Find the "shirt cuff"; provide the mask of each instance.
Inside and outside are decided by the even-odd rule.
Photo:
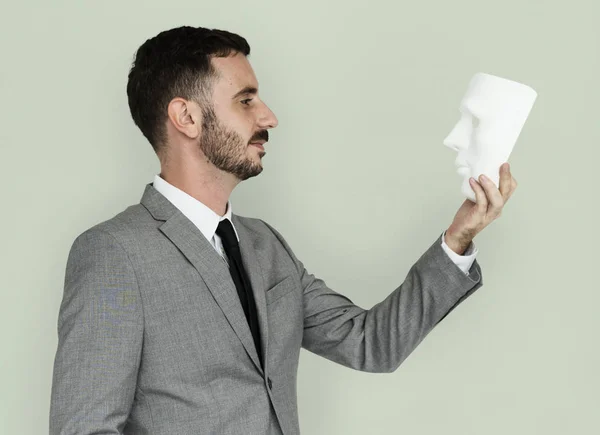
[[[445,241],[445,235],[446,231],[443,232],[442,239],[442,248],[453,262],[462,270],[465,275],[469,276],[469,271],[472,265],[475,260],[478,250],[475,246],[473,241],[469,246],[463,256],[458,254],[448,247]]]

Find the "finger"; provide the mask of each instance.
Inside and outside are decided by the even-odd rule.
[[[515,190],[517,186],[517,183],[515,179],[511,177],[510,188],[508,196],[505,200],[505,205],[506,203],[506,201],[511,197]]]
[[[488,212],[490,214],[493,216],[497,216],[501,211],[504,204],[504,199],[498,188],[494,184],[490,179],[481,174],[480,177],[480,182],[487,196],[488,201],[490,206]]]
[[[484,215],[486,214],[488,205],[488,201],[485,193],[483,189],[479,183],[475,179],[471,177],[469,180],[471,186],[475,193],[476,197],[477,210],[479,214]]]
[[[499,189],[502,196],[505,202],[510,196],[512,187],[512,177],[510,172],[509,163],[504,163],[500,169],[500,174]]]

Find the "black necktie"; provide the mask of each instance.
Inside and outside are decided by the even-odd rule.
[[[249,278],[243,266],[241,255],[236,235],[234,231],[233,227],[228,219],[223,219],[219,224],[216,233],[221,239],[226,253],[229,260],[229,269],[236,288],[253,337],[256,349],[261,365],[263,364],[261,352],[259,329],[255,302]]]

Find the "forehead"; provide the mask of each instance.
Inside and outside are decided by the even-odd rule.
[[[212,65],[220,72],[220,77],[216,83],[214,88],[215,96],[229,96],[230,98],[241,89],[247,86],[258,88],[258,83],[252,67],[246,56],[237,52],[234,56],[224,57],[215,57],[211,59]]]

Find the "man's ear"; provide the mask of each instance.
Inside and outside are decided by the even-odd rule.
[[[177,97],[171,100],[167,108],[168,118],[173,128],[174,128],[191,139],[197,138],[201,132],[201,109],[192,101]]]

